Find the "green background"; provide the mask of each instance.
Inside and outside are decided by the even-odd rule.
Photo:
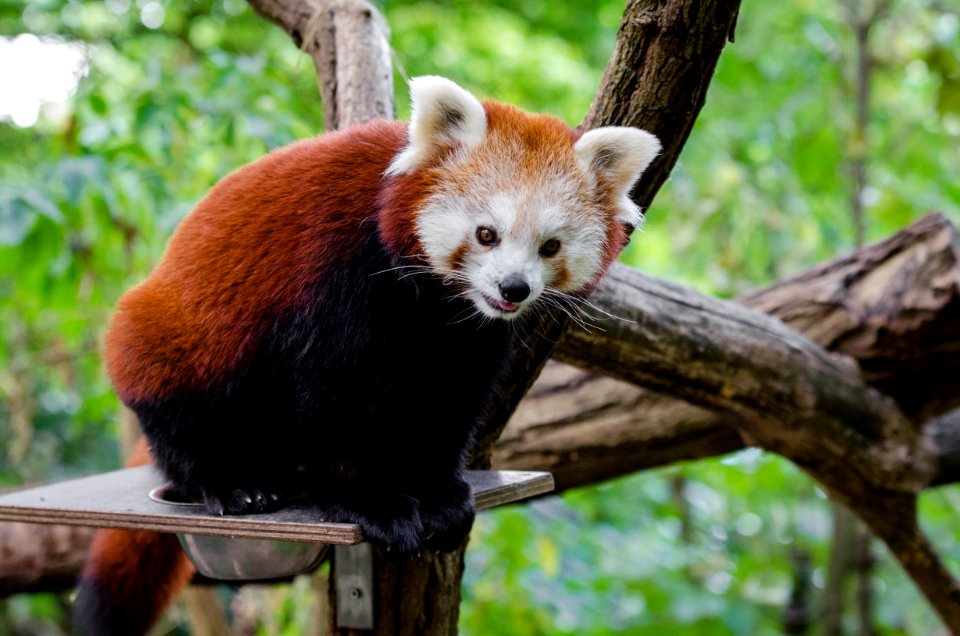
[[[65,110],[48,109],[30,129],[0,121],[0,415],[0,487],[62,478],[118,466],[117,401],[102,370],[97,345],[117,296],[148,274],[175,225],[218,178],[273,148],[323,130],[313,65],[278,28],[257,17],[243,2],[0,0],[0,34],[32,33],[83,45],[89,67]],[[727,45],[703,111],[678,165],[622,259],[648,272],[725,297],[777,280],[854,247],[849,162],[862,153],[869,162],[866,220],[868,240],[881,238],[935,209],[960,222],[960,9],[953,1],[901,0],[877,23],[869,43],[876,58],[870,119],[865,139],[855,130],[855,41],[846,6],[869,6],[869,1],[794,0],[743,4],[735,44]],[[791,464],[750,449],[731,457],[653,471],[537,502],[481,515],[470,545],[460,628],[463,634],[778,634],[792,579],[791,550],[812,555],[814,607],[827,577],[832,511],[822,491]],[[621,2],[387,2],[383,7],[393,33],[400,118],[409,112],[402,75],[442,74],[477,93],[578,122],[585,113],[611,50],[622,6]],[[937,624],[934,614],[879,545],[880,561],[872,576],[876,628],[883,634],[930,634]],[[68,628],[66,595],[21,595],[0,601],[0,633],[60,633]],[[302,634],[312,597],[308,580],[252,593],[262,610],[255,620],[262,634]],[[960,570],[959,490],[948,486],[922,496],[922,520],[954,572]],[[174,609],[159,631],[184,633],[182,609]],[[160,12],[159,28],[146,28],[140,17]],[[224,586],[220,595],[228,603],[235,592]]]

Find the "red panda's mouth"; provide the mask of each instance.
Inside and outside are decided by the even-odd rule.
[[[484,300],[494,309],[509,314],[517,311],[520,307],[520,303],[511,302],[504,300],[497,300],[489,297],[482,293]]]

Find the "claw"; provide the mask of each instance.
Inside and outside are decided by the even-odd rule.
[[[219,499],[215,498],[210,498],[207,503],[208,510],[214,515],[223,516],[225,513],[225,509],[222,503]]]

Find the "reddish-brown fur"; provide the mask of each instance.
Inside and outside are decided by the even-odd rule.
[[[183,551],[175,535],[150,532],[104,529],[96,533],[82,576],[82,580],[95,582],[99,587],[99,596],[121,610],[132,621],[145,627],[156,621],[182,588],[188,584],[196,570]],[[152,463],[146,442],[141,440],[134,454],[126,464],[131,467]]]
[[[416,215],[423,201],[442,174],[446,186],[454,191],[466,189],[465,183],[480,172],[483,166],[497,165],[506,156],[515,156],[508,148],[522,145],[524,160],[520,174],[512,175],[513,181],[529,183],[534,188],[543,177],[545,166],[556,166],[557,171],[575,178],[581,172],[571,148],[583,133],[552,117],[528,113],[511,105],[488,101],[483,104],[488,119],[486,140],[465,159],[454,166],[442,165],[452,148],[437,154],[428,166],[411,174],[404,174],[386,184],[380,199],[383,208],[380,225],[381,236],[396,253],[412,256],[421,254],[422,250],[416,236]],[[611,189],[600,180],[596,192],[589,191],[585,183],[578,196],[580,200],[593,202],[591,208],[582,210],[585,216],[601,213],[608,231],[604,249],[603,267],[597,274],[594,285],[619,254],[628,239],[625,227],[616,219],[617,211],[611,200]],[[561,265],[558,278],[565,280],[570,275]],[[451,257],[451,265],[457,260]]]
[[[515,179],[528,181],[535,188],[546,164],[562,173],[581,174],[571,146],[581,135],[553,118],[528,114],[510,106],[487,102],[488,138],[473,154],[453,168],[441,165],[454,149],[441,149],[426,167],[385,180],[382,173],[406,142],[406,124],[378,122],[281,148],[266,158],[240,169],[219,183],[177,229],[160,264],[147,281],[127,293],[121,300],[107,336],[105,351],[107,367],[118,393],[127,402],[164,399],[184,390],[209,390],[242,366],[267,328],[282,314],[301,307],[301,294],[358,248],[360,224],[378,222],[382,241],[396,254],[419,257],[422,251],[416,231],[416,214],[441,175],[453,187],[507,152],[506,145],[523,146],[526,159]],[[153,621],[194,572],[173,535],[109,530],[98,533],[83,577],[104,586],[116,601]],[[607,228],[604,269],[616,258],[627,237],[607,194],[590,192],[584,184],[577,197],[592,204],[582,214],[602,214]],[[467,250],[466,244],[451,255],[450,267],[456,269]],[[131,465],[150,462],[145,443]],[[556,282],[562,284],[570,275],[561,261]]]
[[[382,172],[405,141],[405,124],[382,122],[305,141],[275,151],[269,157],[239,169],[219,183],[175,231],[163,258],[149,279],[123,296],[108,332],[105,349],[107,369],[119,394],[126,401],[162,398],[173,394],[188,379],[201,385],[186,388],[205,389],[242,364],[267,326],[283,311],[298,306],[300,292],[309,288],[344,254],[355,248],[360,234],[356,229],[375,209]],[[397,205],[409,205],[427,184],[407,184]],[[338,210],[337,214],[321,213],[317,210]],[[157,351],[157,343],[164,343],[163,351]]]

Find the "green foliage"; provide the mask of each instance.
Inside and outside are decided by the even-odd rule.
[[[271,149],[322,130],[313,66],[279,29],[257,17],[242,1],[108,0],[104,2],[0,0],[0,34],[30,33],[83,45],[88,71],[64,108],[48,107],[35,127],[22,129],[0,121],[0,398],[0,486],[85,473],[118,465],[115,398],[102,372],[97,344],[118,294],[147,274],[179,220],[218,178]],[[854,38],[840,7],[826,0],[745,4],[736,37],[721,59],[706,105],[673,175],[623,258],[648,271],[725,297],[788,275],[852,247],[849,164],[861,152],[868,158],[867,226],[870,239],[880,238],[935,208],[960,222],[960,40],[957,10],[935,0],[904,0],[874,29],[872,47],[877,58],[867,143],[853,134]],[[828,560],[830,520],[824,497],[804,475],[783,460],[748,451],[727,459],[656,471],[481,516],[470,545],[460,628],[466,634],[779,634],[782,609],[792,587],[791,549],[811,554],[815,596],[821,592]],[[578,122],[587,109],[611,49],[623,2],[552,3],[541,0],[441,3],[406,0],[385,3],[397,57],[407,75],[444,74],[475,91]],[[878,623],[886,633],[931,633],[936,619],[895,564],[884,556],[873,577]],[[941,489],[921,499],[923,519],[952,568],[960,569],[955,489]],[[43,622],[64,625],[63,597],[20,596],[0,604],[0,633]],[[301,579],[285,596],[271,597],[264,633],[302,633],[309,593]],[[398,113],[408,114],[402,77],[397,77]]]
[[[8,381],[25,385],[33,398],[12,406],[31,415],[32,430],[4,431],[8,418],[0,419],[0,432],[16,439],[31,436],[29,457],[2,456],[0,469],[6,480],[31,480],[117,464],[116,454],[105,449],[114,433],[107,434],[118,405],[100,368],[97,341],[119,292],[141,279],[157,259],[170,232],[198,198],[221,176],[273,148],[317,132],[322,125],[315,98],[315,80],[306,60],[296,69],[300,56],[283,35],[237,3],[217,4],[213,11],[199,4],[167,10],[164,30],[145,30],[134,7],[116,13],[121,4],[93,5],[54,2],[4,5],[0,17],[5,31],[55,32],[84,42],[90,70],[69,105],[67,116],[41,121],[36,130],[1,126],[5,147],[14,149],[0,165],[0,287],[6,291],[0,307],[0,321],[9,326],[0,345],[8,364],[1,366]],[[15,25],[19,13],[26,24]]]
[[[809,1],[745,7],[738,25],[737,42],[724,50],[707,102],[670,182],[652,207],[646,233],[632,244],[628,258],[639,267],[723,295],[731,295],[797,271],[854,246],[850,207],[849,161],[858,150],[852,125],[854,115],[853,34],[836,3]],[[903,2],[874,31],[873,47],[876,58],[868,148],[869,186],[866,196],[869,240],[880,239],[931,210],[941,210],[954,220],[960,219],[960,192],[949,175],[960,169],[960,120],[955,113],[937,110],[938,97],[950,77],[926,61],[934,55],[956,60],[958,42],[956,14],[929,10],[924,2]]]

